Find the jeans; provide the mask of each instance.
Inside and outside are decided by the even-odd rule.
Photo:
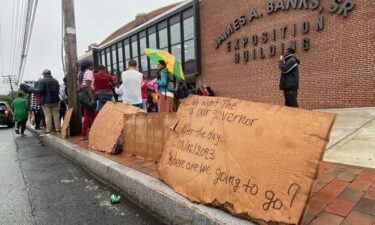
[[[147,99],[143,99],[142,102],[142,106],[143,110],[147,113]]]
[[[83,137],[87,137],[88,133],[88,130],[92,125],[94,121],[96,114],[96,112],[95,111],[91,111],[84,107],[83,112],[84,117],[83,119],[82,130],[81,134]]]
[[[50,133],[52,129],[52,126],[54,126],[56,132],[60,132],[61,121],[59,119],[59,111],[58,104],[44,104],[43,106],[43,110],[45,115],[46,127],[46,133]]]
[[[18,131],[20,127],[21,129],[21,134],[24,134],[24,132],[26,128],[27,118],[26,120],[18,121],[17,122],[17,129]]]

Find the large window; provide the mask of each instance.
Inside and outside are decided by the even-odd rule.
[[[132,53],[132,57],[130,58],[137,60],[138,54],[138,45],[137,36],[135,35],[131,37],[131,43]]]
[[[123,42],[119,42],[117,45],[118,57],[118,71],[119,69],[118,73],[121,74],[124,69],[124,62],[123,47]]]
[[[159,49],[166,50],[168,50],[168,35],[167,22],[165,21],[158,24],[158,31],[159,45]]]
[[[139,65],[139,69],[142,73],[150,78],[156,76],[156,63],[150,61],[144,52],[145,48],[159,49],[170,52],[172,54],[182,63],[185,74],[197,74],[197,61],[195,25],[195,17],[192,5],[183,8],[179,11],[176,11],[172,14],[159,19],[148,26],[141,29],[135,28],[130,35],[106,48],[100,50],[98,53],[100,63],[105,65],[110,72],[113,69],[118,70],[119,74],[128,67],[128,61],[131,59],[135,59]]]
[[[182,57],[181,53],[181,30],[180,19],[179,15],[177,15],[169,19],[170,26],[171,48],[171,54],[173,55],[181,62]]]
[[[127,39],[124,41],[125,57],[125,68],[129,67],[128,66],[128,62],[131,58],[130,51],[129,39]]]
[[[139,68],[140,68],[142,72],[148,72],[148,64],[147,57],[144,52],[145,48],[147,48],[147,42],[146,35],[146,31],[144,31],[139,34],[140,41],[139,39],[140,49],[140,63]]]
[[[110,48],[108,48],[110,47],[106,48],[106,65],[108,72],[111,72],[111,57]]]
[[[112,70],[111,68],[111,73],[114,75],[118,74],[118,70],[117,65],[118,67],[117,61],[118,63],[117,56],[117,45],[112,45],[111,48],[111,53],[112,61],[111,66]]]
[[[197,72],[196,57],[195,35],[195,27],[193,11],[194,10],[190,9],[184,12],[183,13],[183,23],[182,21],[183,29],[183,36],[184,58],[184,63],[183,61],[184,68],[184,72],[187,74],[192,74]]]
[[[100,64],[102,65],[106,65],[106,59],[105,55],[106,57],[105,52],[103,49],[100,53],[101,57],[100,58]]]

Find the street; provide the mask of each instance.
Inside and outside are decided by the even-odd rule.
[[[86,171],[53,150],[43,146],[39,141],[28,132],[26,137],[15,137],[13,129],[0,128],[0,225],[50,225],[65,224],[69,225],[80,224],[107,224],[146,225],[150,224],[157,225],[162,223],[139,207],[122,196],[120,204],[110,205],[110,195],[117,192],[107,185],[100,182]]]

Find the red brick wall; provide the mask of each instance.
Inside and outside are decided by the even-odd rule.
[[[210,85],[217,95],[273,104],[283,104],[283,95],[278,86],[280,73],[278,67],[280,52],[279,44],[283,42],[287,44],[292,39],[298,40],[297,49],[297,56],[301,60],[300,71],[300,78],[299,101],[301,107],[310,109],[375,106],[375,0],[354,0],[355,7],[347,17],[327,12],[330,0],[320,0],[322,6],[325,10],[321,14],[317,11],[296,9],[267,14],[266,9],[268,1],[264,0],[204,0],[200,2],[201,24],[201,33],[202,75],[199,83]],[[250,37],[255,33],[259,35],[265,31],[269,32],[286,24],[289,28],[295,23],[299,28],[303,21],[310,21],[312,26],[309,33],[302,35],[298,28],[296,39],[287,33],[285,40],[281,40],[277,36],[277,40],[258,45],[255,49],[264,46],[267,53],[270,44],[274,44],[278,47],[276,55],[272,58],[267,55],[264,59],[258,59],[254,61],[234,63],[234,51],[226,52],[226,41],[246,36]],[[213,46],[214,41],[232,21],[244,14],[248,16],[252,8],[263,13],[262,17],[246,24],[233,34],[216,50]],[[323,31],[316,33],[313,22],[320,16],[325,16],[325,26]],[[310,38],[310,50],[302,51],[300,42],[302,38]],[[249,45],[246,49],[252,50],[253,46]]]

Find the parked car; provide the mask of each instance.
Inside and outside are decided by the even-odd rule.
[[[13,113],[8,103],[3,101],[0,101],[0,125],[5,125],[9,127],[14,127],[15,123],[13,116]]]

